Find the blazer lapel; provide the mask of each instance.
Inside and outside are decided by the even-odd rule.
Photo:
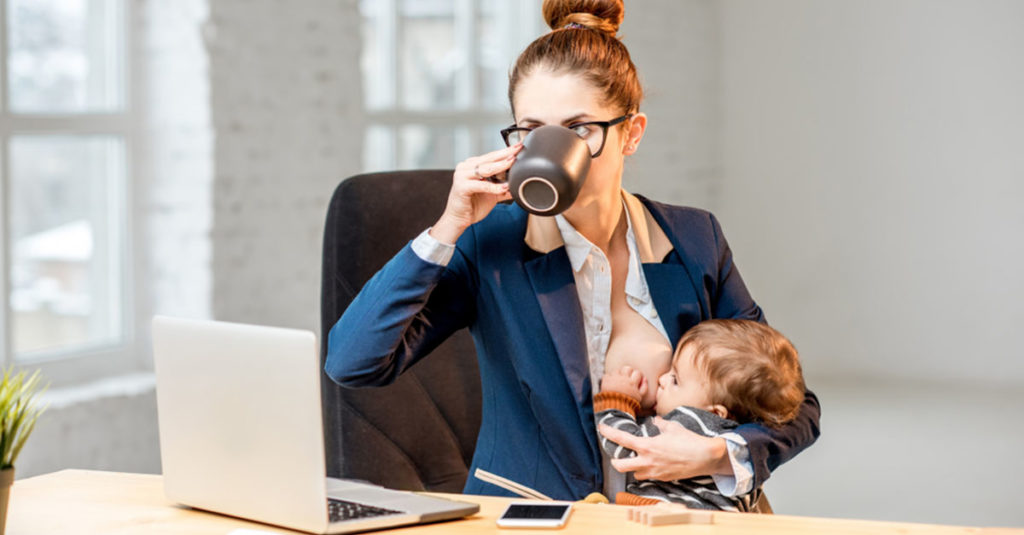
[[[682,335],[691,327],[702,320],[702,308],[699,304],[700,300],[696,295],[687,270],[683,264],[668,262],[658,264],[644,264],[643,269],[653,302],[673,347],[675,347]],[[671,253],[668,258],[674,257],[676,253]]]
[[[586,342],[581,309],[571,266],[564,247],[526,262],[525,268],[541,309],[545,323],[553,342],[567,380],[577,402],[584,406],[592,394],[590,390],[589,363],[586,354]]]
[[[583,317],[572,267],[554,218],[529,215],[524,243],[529,251],[525,257],[524,268],[540,308],[547,329],[574,403],[561,409],[542,408],[537,413],[538,421],[551,445],[551,453],[558,458],[567,449],[581,453],[581,445],[586,444],[589,455],[586,460],[578,456],[563,458],[564,463],[570,461],[562,477],[576,485],[582,484],[591,489],[601,487],[600,452],[593,420],[593,393]],[[564,419],[570,415],[570,411],[577,413],[578,432],[571,431],[573,425]],[[580,481],[580,475],[589,473],[596,475],[595,481]]]
[[[650,242],[651,257],[646,258],[643,268],[653,302],[674,347],[684,333],[702,320],[710,318],[710,305],[698,271],[688,266],[683,259],[685,252],[677,232],[686,230],[673,227],[657,207],[641,197],[626,197],[631,204],[631,213],[643,211],[645,216],[636,227],[642,228],[646,239]]]

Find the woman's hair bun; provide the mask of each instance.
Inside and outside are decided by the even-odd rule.
[[[581,26],[615,36],[624,17],[624,11],[623,0],[544,0],[542,10],[546,22],[552,30],[559,30],[570,24],[577,24]]]

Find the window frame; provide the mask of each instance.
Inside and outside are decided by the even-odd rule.
[[[137,211],[135,184],[140,176],[139,159],[135,155],[140,145],[136,93],[138,71],[136,61],[137,37],[131,26],[136,12],[130,0],[120,0],[118,25],[120,30],[120,87],[122,104],[119,110],[109,112],[17,113],[10,109],[9,84],[9,0],[0,0],[0,273],[3,305],[0,309],[0,366],[39,370],[52,387],[74,385],[147,369],[138,334],[138,312],[142,308],[138,296],[143,295],[136,283],[136,276],[141,266],[136,256],[141,233],[138,224],[142,219]],[[16,356],[13,346],[13,316],[10,299],[12,289],[10,277],[13,244],[9,232],[11,159],[10,150],[12,138],[22,135],[109,136],[120,139],[124,159],[120,163],[125,175],[117,191],[110,193],[117,194],[122,225],[119,264],[120,274],[120,340],[109,344],[83,344],[29,353],[28,358]]]
[[[402,129],[408,127],[442,127],[455,129],[457,139],[459,128],[468,131],[468,146],[461,157],[468,157],[499,148],[502,142],[498,129],[510,120],[511,112],[507,103],[502,109],[486,107],[481,97],[483,92],[478,35],[478,25],[481,19],[481,0],[452,0],[456,43],[468,52],[467,63],[471,67],[457,74],[462,80],[456,87],[456,91],[469,87],[465,106],[442,110],[407,108],[405,104],[400,55],[402,47],[404,17],[401,10],[401,0],[373,0],[376,8],[386,18],[380,26],[383,30],[376,35],[377,48],[381,51],[380,61],[387,66],[383,69],[385,79],[380,85],[388,94],[389,105],[382,107],[372,107],[364,94],[363,100],[365,117],[364,140],[368,140],[373,130],[388,132],[390,143],[390,164],[373,166],[364,152],[362,166],[364,172],[406,169],[411,167],[402,161],[405,150]],[[515,1],[511,3],[517,14],[514,22],[528,22],[517,28],[510,27],[511,33],[519,32],[514,41],[524,41],[523,46],[544,31],[539,3]],[[482,146],[481,138],[489,133],[495,142],[494,148]],[[458,149],[452,160],[459,158]],[[452,168],[458,161],[451,161]]]

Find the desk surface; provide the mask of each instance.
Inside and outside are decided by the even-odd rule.
[[[227,534],[237,528],[256,529],[273,533],[296,533],[264,525],[175,506],[164,497],[161,476],[72,470],[59,472],[17,481],[12,490],[7,522],[7,535],[66,533]],[[653,530],[666,535],[673,533],[815,533],[985,534],[1010,533],[1022,535],[1024,530],[956,527],[916,524],[798,517],[794,516],[716,513],[715,525],[643,527],[627,521],[624,507],[611,505],[579,504],[565,529],[557,531],[545,530],[498,530],[494,521],[509,499],[475,496],[457,496],[462,500],[480,503],[481,512],[464,520],[380,532],[424,535],[437,534],[503,533],[510,535],[533,533],[617,534]]]

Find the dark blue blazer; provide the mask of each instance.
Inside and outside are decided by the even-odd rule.
[[[530,487],[557,499],[578,499],[602,489],[603,477],[594,417],[583,321],[571,266],[564,246],[542,254],[524,243],[528,215],[516,205],[498,205],[487,218],[465,231],[447,268],[422,261],[408,244],[366,284],[329,334],[326,373],[344,386],[384,385],[390,382],[460,328],[469,327],[478,353],[482,388],[482,423],[465,492],[475,494],[509,495],[508,491],[472,477],[477,467]],[[741,318],[764,321],[763,314],[749,294],[735,266],[718,222],[709,212],[657,203],[639,198],[672,243],[673,249],[661,262],[642,264],[655,307],[674,346],[691,326],[709,318]],[[757,487],[767,479],[771,470],[812,444],[819,434],[819,404],[809,391],[796,421],[776,430],[755,424],[741,425],[736,431],[748,441]]]

